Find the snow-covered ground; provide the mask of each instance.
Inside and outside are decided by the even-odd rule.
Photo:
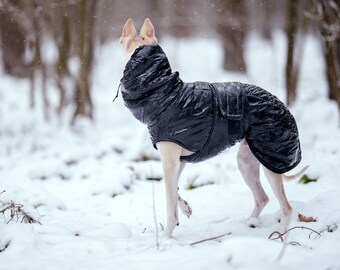
[[[237,146],[206,162],[187,166],[180,181],[180,193],[190,204],[193,209],[193,216],[189,220],[182,216],[171,240],[163,238],[160,224],[165,224],[165,205],[163,181],[149,181],[150,178],[162,178],[162,173],[157,151],[153,150],[145,127],[135,120],[124,106],[121,98],[112,103],[124,66],[119,46],[115,43],[105,45],[98,53],[92,93],[95,105],[95,122],[79,121],[75,127],[69,128],[66,120],[68,111],[62,121],[54,118],[46,125],[39,109],[32,111],[28,109],[28,81],[0,75],[0,191],[7,190],[0,197],[0,208],[11,201],[24,205],[24,210],[40,220],[41,224],[26,224],[13,221],[7,224],[8,216],[0,215],[0,270],[24,269],[235,269],[340,269],[340,184],[340,139],[339,117],[336,105],[327,99],[327,91],[319,45],[313,37],[308,37],[303,51],[298,98],[291,110],[298,122],[304,159],[297,171],[306,164],[310,164],[307,175],[318,180],[306,185],[298,183],[298,179],[286,183],[286,191],[294,209],[294,217],[289,227],[305,226],[320,232],[320,236],[307,230],[294,229],[286,240],[300,245],[287,245],[281,259],[276,261],[284,245],[278,240],[268,240],[268,236],[278,227],[279,207],[266,181],[261,181],[271,200],[264,210],[257,229],[249,228],[245,223],[245,219],[251,212],[253,205],[251,193],[244,183],[237,169],[236,158]],[[242,81],[259,85],[285,100],[283,77],[285,44],[282,34],[277,34],[272,43],[266,43],[253,34],[249,39],[247,49],[248,76],[222,71],[222,45],[217,41],[200,39],[182,40],[162,39],[161,45],[167,53],[174,70],[178,70],[185,81],[204,80],[209,81]],[[297,221],[297,213],[317,218],[317,222],[305,223]],[[232,233],[228,236],[194,245],[189,245],[197,241],[220,235],[226,233]],[[49,89],[51,98],[55,96],[55,90],[52,85]],[[146,156],[152,159],[147,161],[141,161]],[[194,185],[199,187],[193,189],[187,188]]]

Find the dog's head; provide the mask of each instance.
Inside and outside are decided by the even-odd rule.
[[[119,40],[123,48],[126,57],[128,61],[132,55],[137,48],[142,45],[148,45],[157,44],[157,39],[155,35],[155,31],[150,19],[146,18],[142,27],[140,31],[140,34],[138,38],[137,36],[137,32],[133,22],[132,19],[128,19],[124,27],[123,26],[122,34]]]

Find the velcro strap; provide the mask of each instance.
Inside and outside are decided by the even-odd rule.
[[[223,116],[231,120],[239,120],[243,118],[244,110],[244,94],[241,88],[242,84],[235,82],[229,83],[220,83],[214,84],[215,88],[217,91],[219,106],[220,111]]]

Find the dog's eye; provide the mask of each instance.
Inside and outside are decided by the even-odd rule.
[[[145,40],[145,38],[143,37],[140,38],[143,40]]]

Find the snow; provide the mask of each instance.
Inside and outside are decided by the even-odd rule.
[[[180,214],[180,226],[175,229],[173,240],[163,238],[160,224],[156,230],[155,222],[165,225],[165,208],[164,183],[147,180],[163,178],[158,152],[151,147],[146,128],[135,120],[123,104],[121,96],[112,104],[124,66],[118,42],[107,44],[97,51],[96,69],[93,83],[94,113],[95,123],[82,118],[72,129],[67,126],[72,110],[67,110],[61,119],[53,118],[45,124],[38,102],[36,110],[30,110],[28,105],[29,81],[1,75],[0,94],[0,191],[7,190],[0,197],[0,201],[6,205],[11,201],[24,205],[24,210],[40,220],[41,224],[5,223],[9,219],[0,214],[0,270],[25,269],[277,269],[340,269],[339,253],[340,247],[340,186],[340,142],[339,116],[336,105],[327,99],[327,90],[319,44],[313,36],[307,36],[302,58],[298,98],[291,110],[298,122],[303,152],[303,162],[296,171],[309,163],[308,176],[319,180],[305,185],[299,184],[297,179],[285,183],[287,195],[295,209],[290,227],[305,226],[320,232],[320,236],[307,230],[296,229],[290,232],[286,242],[298,241],[299,245],[287,245],[281,260],[277,259],[284,245],[278,240],[269,240],[268,236],[278,228],[279,206],[266,181],[262,181],[270,200],[258,222],[259,227],[254,229],[247,226],[245,220],[252,210],[253,199],[237,169],[236,158],[237,146],[206,162],[186,166],[179,184],[180,193],[191,205],[194,214],[188,219]],[[284,100],[284,35],[277,32],[272,43],[263,42],[254,34],[248,38],[246,57],[249,69],[247,76],[236,73],[227,73],[222,70],[222,45],[216,40],[206,40],[201,38],[174,40],[166,37],[161,42],[175,70],[179,70],[183,80],[230,81],[238,80],[260,85]],[[297,213],[318,218],[316,223],[304,223],[297,221]],[[228,233],[232,234],[217,239],[194,245],[189,244],[200,240]],[[50,84],[49,93],[53,105],[56,101],[55,88]],[[187,189],[191,185],[199,186],[193,190]],[[139,161],[150,156],[151,160]]]

